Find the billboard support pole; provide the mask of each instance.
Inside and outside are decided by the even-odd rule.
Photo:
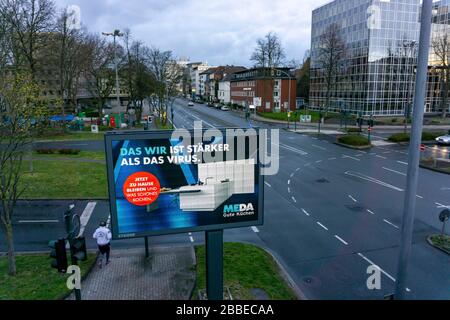
[[[208,300],[223,300],[223,230],[216,230],[212,231],[205,231],[206,245],[206,280],[207,294]]]
[[[148,258],[149,256],[149,249],[148,238],[146,235],[145,240],[145,257]]]

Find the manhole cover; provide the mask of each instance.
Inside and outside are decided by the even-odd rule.
[[[359,212],[365,211],[365,208],[361,206],[351,206],[347,205],[346,207],[350,210],[352,211]]]
[[[317,180],[316,181],[316,182],[321,183],[330,183],[330,181],[324,178],[322,178]]]

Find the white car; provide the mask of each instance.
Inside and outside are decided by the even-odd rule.
[[[439,144],[450,145],[450,134],[442,136],[436,138],[436,142]]]
[[[222,106],[221,109],[223,111],[229,111],[230,110],[229,107],[225,106]]]
[[[194,106],[194,104],[191,100],[188,104],[188,106],[191,106],[189,107]]]

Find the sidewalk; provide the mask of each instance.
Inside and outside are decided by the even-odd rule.
[[[81,285],[82,300],[188,300],[195,285],[196,277],[195,267],[196,263],[194,247],[160,247],[154,248],[150,247],[150,257],[146,259],[144,249],[112,250],[110,264],[101,269],[97,264]],[[74,294],[68,296],[68,300],[74,300]]]
[[[268,123],[281,124],[285,125],[288,123],[285,121],[277,120],[265,118],[258,115],[251,115],[252,119],[258,121]],[[393,130],[404,130],[404,125],[376,125],[375,127],[378,129]],[[445,130],[450,130],[450,125],[424,125],[423,127],[424,129]],[[318,123],[297,123],[297,128],[318,128]],[[321,128],[326,129],[333,129],[337,130],[342,128],[340,124],[329,124],[325,123],[321,125]],[[352,127],[356,128],[356,125],[353,126],[349,125],[348,128]],[[290,125],[293,126],[293,122],[291,122]],[[411,127],[409,124],[408,126],[409,130]]]

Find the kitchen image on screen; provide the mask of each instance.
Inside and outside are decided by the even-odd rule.
[[[204,163],[198,165],[198,185],[183,186],[179,188],[180,192],[180,209],[184,211],[214,211],[227,200],[232,196],[236,194],[247,194],[254,193],[255,184],[254,175],[255,165],[254,160],[245,160],[231,161],[212,163]]]

